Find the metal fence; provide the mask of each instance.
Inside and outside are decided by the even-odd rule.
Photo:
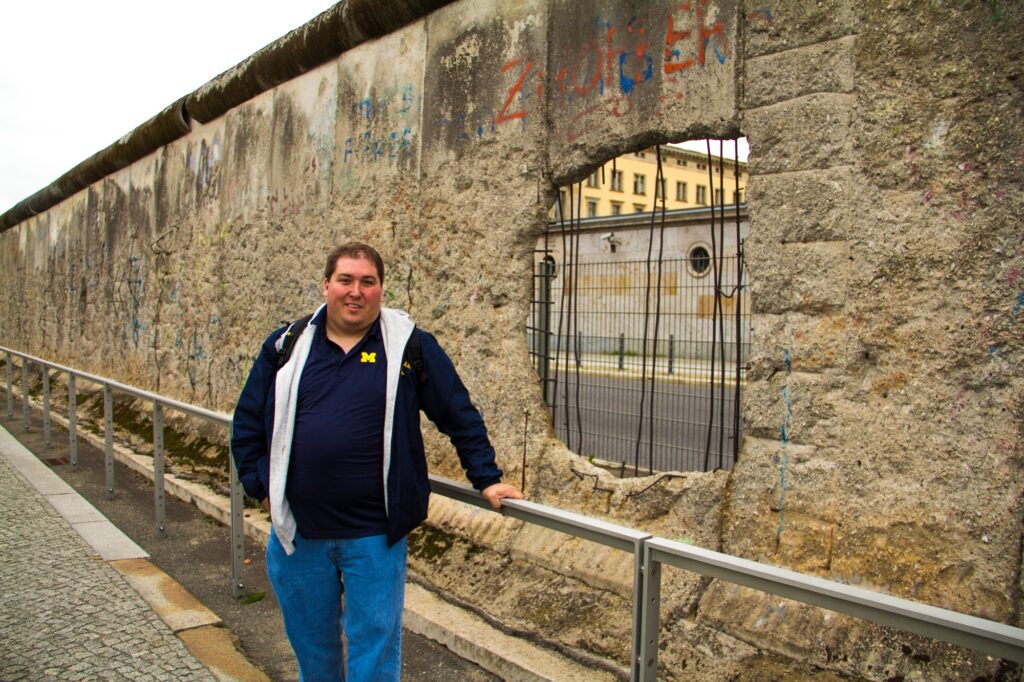
[[[659,650],[661,566],[667,564],[715,578],[961,646],[1015,662],[1024,663],[1024,629],[999,623],[708,550],[654,536],[645,532],[524,500],[503,500],[501,514],[630,553],[634,560],[630,680],[652,682],[657,676]],[[13,417],[13,357],[21,361],[23,424],[29,429],[29,366],[34,363],[42,370],[45,441],[49,442],[49,372],[65,372],[69,379],[69,445],[72,465],[77,464],[75,421],[75,376],[104,386],[105,432],[108,494],[114,493],[112,446],[111,392],[120,391],[153,402],[155,412],[169,408],[230,427],[231,417],[2,347],[7,366],[7,415]],[[240,487],[232,463],[228,473],[231,484],[231,586],[237,595],[242,589],[241,562],[243,537]],[[482,495],[468,486],[431,475],[431,492],[487,509],[492,509]],[[157,469],[157,446],[162,440],[162,420],[154,419],[154,473],[156,532],[164,533],[162,514],[162,465]]]
[[[575,453],[621,464],[624,471],[706,470],[732,467],[742,433],[742,420],[738,408],[750,343],[748,277],[737,256],[721,257],[717,262],[677,259],[658,262],[634,261],[555,264],[549,257],[536,262],[529,341],[530,353],[541,380],[557,434]]]

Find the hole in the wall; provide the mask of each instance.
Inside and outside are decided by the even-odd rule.
[[[570,450],[623,476],[662,471],[704,471],[733,466],[742,436],[740,401],[750,337],[749,275],[743,266],[742,247],[748,228],[745,200],[747,179],[745,142],[713,140],[709,143],[634,147],[576,174],[580,182],[558,188],[546,231],[537,240],[528,343],[556,433]]]

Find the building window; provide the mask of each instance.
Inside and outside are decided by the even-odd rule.
[[[611,204],[611,215],[621,215],[622,211],[622,202],[617,202],[613,201]]]
[[[647,207],[643,204],[633,204],[634,212],[639,213],[645,212]]]
[[[743,189],[738,190],[733,190],[733,203],[736,204],[742,203],[742,195]]]
[[[655,200],[665,198],[666,179],[662,178],[656,181],[655,186]]]
[[[587,217],[590,218],[597,217],[598,213],[598,201],[595,199],[588,199],[586,203],[587,209]]]
[[[634,153],[635,157],[638,158],[645,158],[645,151],[639,151]]]
[[[676,181],[676,200],[680,202],[687,202],[687,183]]]
[[[645,195],[645,176],[641,174],[634,174],[634,185],[633,190],[634,194]]]
[[[723,193],[721,188],[719,188],[714,190],[714,201],[716,205],[721,205],[723,202]]]
[[[681,159],[677,159],[676,162],[678,166],[682,166],[684,167],[688,166],[688,162],[685,160]]]
[[[711,258],[708,249],[703,245],[697,245],[691,247],[688,256],[688,266],[693,277],[703,277],[709,271],[711,263]]]
[[[703,163],[698,162],[696,165],[698,170],[705,170],[707,169],[707,165]]]
[[[624,171],[614,170],[611,177],[611,190],[621,192],[623,191],[623,179]]]
[[[599,175],[599,171],[595,171],[590,175],[588,176],[587,183],[587,187],[594,188],[600,188]]]
[[[696,203],[702,205],[707,205],[707,190],[706,186],[700,185],[696,185]]]

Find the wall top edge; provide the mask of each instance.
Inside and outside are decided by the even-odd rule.
[[[192,121],[207,123],[223,115],[231,109],[278,85],[314,69],[358,45],[390,33],[435,11],[454,0],[342,0],[308,22],[261,49],[234,67],[219,75],[193,92],[179,99],[111,145],[83,161],[53,182],[0,215],[0,233],[34,216],[44,212],[92,184],[154,152],[189,133]]]

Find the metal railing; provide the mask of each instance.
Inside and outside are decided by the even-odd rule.
[[[77,378],[102,386],[103,391],[105,472],[106,496],[111,499],[114,493],[113,418],[113,391],[122,392],[153,404],[153,447],[154,521],[156,533],[161,537],[166,531],[166,512],[164,478],[164,409],[169,408],[230,429],[232,416],[186,403],[109,379],[65,366],[7,348],[0,347],[6,353],[7,375],[7,417],[13,417],[13,356],[21,358],[23,426],[26,431],[30,429],[29,406],[29,364],[38,365],[42,370],[44,442],[48,447],[51,443],[49,374],[51,370],[68,374],[68,417],[69,461],[74,467],[78,464],[77,431]],[[233,458],[229,457],[230,538],[231,554],[230,559],[233,596],[242,596],[244,589],[241,570],[244,560],[244,539],[243,492],[237,477]]]
[[[634,558],[631,681],[648,682],[656,679],[658,666],[661,566],[666,564],[722,580],[971,649],[1006,660],[1024,664],[1024,629],[844,584],[654,536],[641,531],[524,500],[504,500],[500,514],[630,553]],[[75,376],[102,385],[104,389],[105,433],[108,495],[113,493],[111,393],[117,390],[154,403],[154,476],[163,479],[163,452],[160,446],[160,467],[156,467],[158,444],[162,446],[162,409],[171,408],[230,428],[230,416],[185,403],[1,347],[6,354],[7,374],[7,414],[13,419],[13,356],[22,360],[22,403],[24,428],[29,429],[29,363],[44,367],[43,402],[45,441],[49,443],[48,369],[69,374],[69,437],[73,463],[77,462],[75,451],[74,408]],[[243,538],[242,494],[232,460],[230,467],[231,504],[232,588],[239,595],[243,585],[241,575]],[[480,493],[466,485],[431,475],[431,492],[486,509],[492,509]],[[163,496],[162,481],[154,487],[157,533],[164,533],[162,510]]]

